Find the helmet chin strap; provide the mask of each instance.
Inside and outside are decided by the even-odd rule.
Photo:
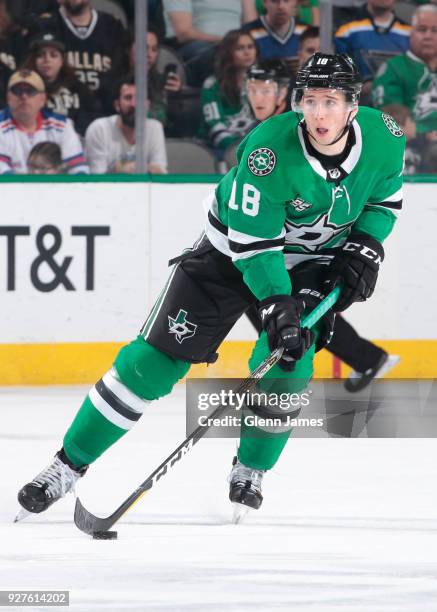
[[[353,111],[352,109],[349,113],[345,126],[342,129],[337,137],[331,142],[324,145],[325,146],[331,146],[335,144],[348,132],[352,124],[351,115]],[[308,130],[305,120],[303,120],[302,125],[302,129],[306,132],[309,137],[318,142],[317,138]]]

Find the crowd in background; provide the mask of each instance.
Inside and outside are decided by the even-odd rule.
[[[320,50],[320,8],[315,0],[148,0],[149,27],[146,34],[148,82],[147,130],[147,160],[149,173],[197,171],[203,167],[199,160],[210,159],[213,171],[225,172],[235,160],[235,149],[247,133],[265,116],[265,107],[272,114],[288,111],[296,71],[312,53]],[[135,111],[136,105],[134,23],[134,0],[0,0],[0,173],[135,173]],[[356,61],[364,81],[361,102],[393,115],[407,136],[406,173],[437,173],[437,2],[381,0],[354,1],[346,8],[334,7],[333,50],[348,54]],[[272,81],[275,87],[252,88],[248,95],[249,84]],[[270,68],[275,78],[267,79]]]

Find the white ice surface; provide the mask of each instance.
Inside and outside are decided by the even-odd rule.
[[[226,479],[235,447],[235,440],[203,440],[118,523],[118,541],[95,541],[77,530],[72,520],[74,501],[71,494],[44,514],[13,525],[17,489],[45,466],[55,451],[86,390],[77,388],[0,389],[0,589],[69,589],[71,609],[82,612],[104,610],[198,612],[246,611],[347,612],[420,612],[437,610],[437,449],[436,439],[298,439],[290,441],[275,469],[265,478],[263,507],[238,526],[230,524],[231,510],[227,497]],[[77,488],[83,503],[94,513],[108,515],[184,438],[184,389],[181,385],[171,397],[151,406],[136,428],[95,464]],[[50,610],[54,608],[35,607],[25,609]]]

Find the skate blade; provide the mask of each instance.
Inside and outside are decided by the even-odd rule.
[[[26,510],[23,508],[21,508],[16,515],[14,519],[14,523],[16,523],[28,517],[31,513]]]
[[[233,506],[233,512],[232,523],[235,524],[241,524],[244,520],[250,509],[249,507],[234,501]]]

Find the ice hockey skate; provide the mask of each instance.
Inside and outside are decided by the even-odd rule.
[[[55,456],[51,463],[32,480],[21,488],[18,494],[18,501],[22,507],[19,511],[14,522],[18,522],[32,513],[40,513],[48,509],[54,502],[63,497],[69,492],[74,492],[75,484],[79,478],[83,476],[89,466],[84,466],[78,469],[73,469],[73,466],[68,464],[65,455],[61,449]]]
[[[232,522],[235,524],[241,523],[249,511],[253,509],[258,510],[262,503],[263,499],[261,491],[261,484],[264,472],[246,466],[239,461],[237,457],[233,458],[233,467],[228,478],[230,485],[229,496],[234,508]]]

